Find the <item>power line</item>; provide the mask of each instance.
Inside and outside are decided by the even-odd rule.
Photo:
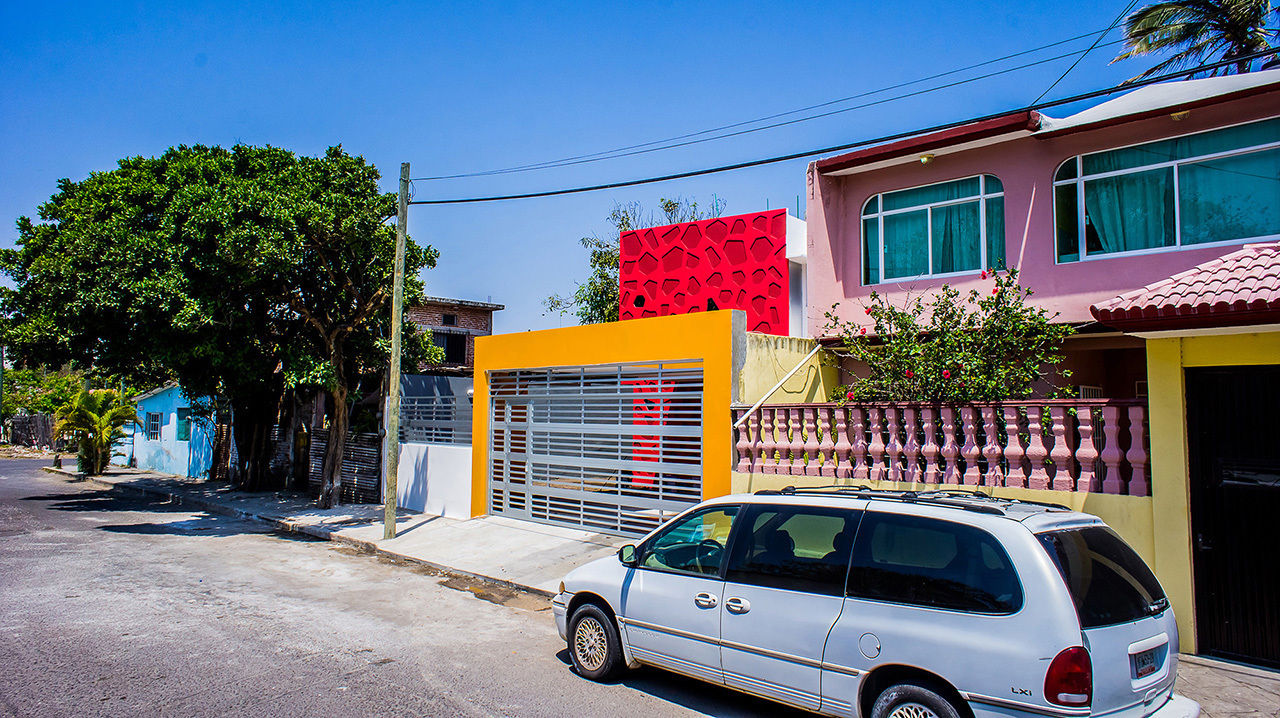
[[[890,142],[1002,117],[1019,112],[1028,112],[1094,98],[1190,75],[1205,71],[1275,54],[1274,47],[1254,53],[1141,80],[1015,109],[876,138],[784,155],[654,177],[587,186],[519,194],[411,201],[412,205],[450,205],[550,197],[651,184],[713,174],[784,162]]]
[[[1047,88],[1034,100],[1032,104],[1038,103],[1072,71],[1091,51],[1097,47],[1102,38],[1118,25],[1119,23],[1137,3],[1138,0],[1131,0],[1131,2],[1121,11],[1107,28],[1101,32],[1091,45]]]
[[[552,168],[581,163],[576,160],[593,161],[611,159],[627,151],[645,148],[763,122],[878,94],[986,66],[1073,42],[1096,34],[1089,32],[1052,43],[955,69],[783,112],[657,140],[606,150],[511,167],[465,173],[414,178],[414,181],[430,181],[488,176]],[[1072,56],[1077,53],[1073,52],[1001,71],[1010,72]],[[757,131],[770,129],[790,123],[781,123],[748,131]],[[850,108],[843,111],[865,108],[882,101]],[[1114,24],[1101,32],[1099,39],[1114,28]],[[744,132],[705,139],[708,141],[736,135]],[[889,99],[895,100],[921,93],[917,92]],[[972,79],[983,79],[1002,73],[993,73]],[[952,84],[932,89],[945,89],[956,85]],[[823,114],[810,119],[828,116]],[[677,147],[691,143],[670,146]],[[661,147],[654,150],[667,149]]]

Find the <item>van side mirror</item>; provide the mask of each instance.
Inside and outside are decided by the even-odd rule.
[[[617,556],[622,564],[629,567],[634,567],[638,564],[637,549],[634,544],[625,544],[618,549]]]

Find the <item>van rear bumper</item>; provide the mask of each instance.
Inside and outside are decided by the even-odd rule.
[[[1159,708],[1147,718],[1199,718],[1201,711],[1200,705],[1192,699],[1176,694],[1171,694],[1170,698]]]

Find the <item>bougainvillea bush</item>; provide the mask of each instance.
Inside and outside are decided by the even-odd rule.
[[[1036,387],[1049,387],[1051,394],[1063,390],[1053,386],[1049,372],[1063,360],[1062,341],[1074,331],[1070,325],[1052,323],[1056,316],[1026,303],[1033,291],[1018,284],[1016,270],[1000,271],[988,270],[981,277],[990,283],[984,290],[973,289],[966,296],[947,285],[927,300],[915,295],[898,307],[874,291],[863,308],[872,325],[838,319],[836,305],[828,312],[826,333],[841,335],[846,356],[867,365],[870,374],[833,389],[833,401],[973,402],[1028,398]],[[1055,376],[1069,379],[1069,371],[1059,370]]]

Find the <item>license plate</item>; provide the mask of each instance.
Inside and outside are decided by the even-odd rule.
[[[1150,649],[1133,655],[1136,677],[1140,678],[1155,672],[1157,668],[1156,661],[1156,649]]]

